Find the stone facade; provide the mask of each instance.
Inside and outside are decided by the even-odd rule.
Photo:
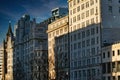
[[[102,80],[120,80],[120,43],[118,42],[115,43],[107,46],[104,46],[102,49]]]
[[[56,19],[55,21],[48,25],[48,32],[47,30],[48,36],[48,52],[49,68],[49,80],[67,80],[70,78],[68,77],[69,71],[69,60],[68,45],[68,38],[69,40],[68,35],[68,16],[66,16],[59,19]]]
[[[4,53],[3,58],[4,56],[3,60],[4,59],[3,63],[4,62],[3,68],[4,66],[3,70],[4,68],[3,76],[3,80],[13,80],[13,50],[14,38],[11,27],[11,23],[9,23],[9,27],[8,31],[6,35],[6,38],[3,43],[3,47]]]

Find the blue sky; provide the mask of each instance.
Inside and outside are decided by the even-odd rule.
[[[58,7],[67,7],[67,0],[0,0],[0,45],[1,43],[5,37],[6,32],[7,32],[9,20],[10,22],[11,20],[12,28],[14,28],[14,26],[17,21],[21,16],[25,14],[29,14],[31,17],[35,17],[37,20],[37,22],[39,22],[46,19],[51,16],[51,9]]]

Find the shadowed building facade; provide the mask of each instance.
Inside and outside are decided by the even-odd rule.
[[[120,15],[119,4],[120,4],[119,0],[68,0],[69,10],[69,21],[70,47],[70,79],[73,80],[103,80],[102,77],[102,73],[101,58],[101,54],[102,46],[108,44],[110,44],[116,41],[119,41],[120,39],[119,35],[120,29]],[[112,38],[111,36],[112,34]]]
[[[36,23],[35,19],[31,20],[30,21],[30,17],[29,15],[25,15],[19,20],[18,21],[18,22],[15,28],[15,37],[14,54],[14,80],[47,80],[48,78],[48,60],[47,45],[48,47],[47,42],[47,33],[46,35],[47,26],[49,22],[49,20],[44,21],[40,23]]]

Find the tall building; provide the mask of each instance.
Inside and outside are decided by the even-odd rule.
[[[14,79],[17,80],[47,80],[48,78],[48,62],[47,55],[48,57],[47,48],[47,36],[46,32],[48,23],[50,21],[45,21],[38,24],[39,23],[36,23],[35,19],[31,20],[30,21],[30,16],[28,15],[24,15],[18,22],[15,28],[15,37],[14,54]]]
[[[70,78],[68,77],[69,71],[69,60],[68,45],[68,16],[64,16],[64,17],[57,19],[48,25],[48,29],[47,34],[48,32],[48,52],[49,68],[49,80],[67,80]]]
[[[3,51],[4,53],[3,49],[3,45],[1,45],[0,48],[0,80],[2,80],[3,76]]]
[[[102,47],[102,72],[103,76],[102,74],[102,80],[120,80],[120,43],[118,42],[116,43]]]
[[[100,78],[103,76],[102,75],[101,69],[102,71],[101,62],[101,47],[108,44],[112,43],[118,40],[120,40],[119,34],[120,30],[120,22],[119,24],[120,18],[120,8],[119,4],[120,4],[119,0],[68,0],[69,8],[69,21],[70,47],[70,80],[104,80]],[[111,37],[112,36],[114,37]]]
[[[4,56],[3,54],[4,59],[3,57],[4,60],[3,63],[4,61],[3,68],[4,66],[3,70],[4,68],[3,73],[3,80],[13,80],[13,50],[14,38],[13,33],[11,27],[11,23],[9,23],[9,26],[8,31],[6,35],[6,38],[3,43],[3,48]]]

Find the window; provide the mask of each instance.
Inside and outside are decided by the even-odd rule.
[[[115,51],[112,51],[112,55],[115,56]]]
[[[81,2],[79,1],[81,0],[77,0],[77,3]]]
[[[77,16],[73,17],[73,22],[76,22],[76,17]]]
[[[110,76],[108,76],[108,80],[111,80]]]
[[[85,27],[85,22],[82,22],[82,28]]]
[[[103,58],[105,58],[105,51],[103,54]]]
[[[81,11],[80,10],[80,6],[77,7],[77,12]]]
[[[84,8],[84,4],[81,5],[81,10],[85,9]]]
[[[94,18],[91,19],[91,24],[94,24]]]
[[[115,80],[115,76],[112,76],[113,80]]]
[[[94,0],[90,0],[90,5],[93,5],[94,4]]]
[[[74,41],[78,40],[77,39],[77,37],[75,33],[74,35]]]
[[[108,50],[108,54],[107,52],[108,55],[108,59],[110,56],[110,52]]]
[[[74,77],[76,80],[77,76],[77,71],[74,71]]]
[[[107,0],[110,2],[112,2],[112,0]]]
[[[76,0],[74,0],[73,3],[73,5],[76,5]]]
[[[94,35],[95,33],[95,29],[93,28],[91,28],[91,35]]]
[[[70,1],[69,7],[72,7],[72,3]]]
[[[120,0],[118,1],[120,4]]]
[[[89,46],[90,46],[90,40],[89,38],[86,42],[86,45]]]
[[[85,31],[82,31],[82,38],[85,38]]]
[[[98,45],[99,43],[99,37],[97,37],[97,41],[96,41]]]
[[[82,41],[82,47],[85,47],[85,41]]]
[[[79,31],[78,35],[78,39],[82,38],[81,37],[81,33]]]
[[[80,79],[81,76],[81,71],[80,70],[78,71],[79,77]]]
[[[119,8],[119,14],[120,12],[120,6]]]
[[[90,14],[93,15],[94,13],[94,9],[93,7],[90,11]]]
[[[108,10],[110,14],[111,13],[114,12],[112,10],[112,6],[108,6]]]
[[[88,30],[87,29],[86,34],[87,37],[90,36],[90,30]]]
[[[89,6],[89,2],[86,2],[86,8],[90,7]]]
[[[98,25],[96,28],[96,33],[98,33],[99,32]]]
[[[94,55],[95,55],[95,48],[92,48],[91,50],[91,54]]]
[[[73,14],[77,13],[76,12],[76,8],[73,9]]]
[[[90,25],[89,24],[89,20],[86,21],[86,26]]]
[[[81,15],[82,20],[83,19],[85,18],[85,14],[83,12]]]
[[[81,42],[78,43],[78,48],[81,48]]]
[[[91,41],[91,45],[95,45],[95,38],[92,38]]]
[[[120,55],[120,50],[118,50],[118,55]]]
[[[72,15],[72,10],[70,10],[70,15]]]
[[[80,19],[80,15],[77,15],[77,21],[81,20]]]
[[[74,50],[78,49],[77,48],[77,44],[75,42],[74,44]]]
[[[90,10],[86,11],[86,17],[89,17],[89,11]]]

